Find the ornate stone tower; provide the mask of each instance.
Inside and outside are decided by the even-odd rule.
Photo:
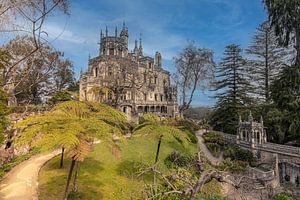
[[[237,143],[240,144],[247,145],[253,148],[257,145],[263,144],[263,143],[267,142],[267,140],[266,133],[264,129],[263,120],[261,116],[260,123],[254,121],[252,115],[250,110],[250,112],[248,117],[248,121],[242,121],[241,117],[239,117],[239,126],[237,130]]]

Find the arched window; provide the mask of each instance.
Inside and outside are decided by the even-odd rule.
[[[96,66],[94,69],[94,77],[98,77],[98,68]]]

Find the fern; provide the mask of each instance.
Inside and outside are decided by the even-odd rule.
[[[58,104],[49,112],[39,115],[29,117],[15,125],[15,128],[19,128],[23,130],[21,136],[16,141],[16,146],[26,146],[39,148],[44,151],[60,147],[64,148],[69,152],[73,152],[69,154],[76,157],[74,152],[78,152],[78,160],[83,160],[84,155],[88,155],[83,152],[81,154],[80,150],[85,151],[86,141],[91,141],[95,138],[99,139],[106,144],[111,144],[113,134],[120,135],[122,131],[114,124],[119,123],[123,123],[125,119],[124,115],[117,111],[104,105],[90,104],[82,102],[72,101],[66,101]]]

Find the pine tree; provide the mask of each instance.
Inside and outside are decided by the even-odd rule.
[[[238,115],[242,108],[250,103],[250,99],[247,94],[251,88],[250,87],[247,78],[246,68],[245,61],[242,56],[242,50],[239,45],[231,44],[233,45],[226,46],[223,59],[217,68],[216,74],[215,91],[217,91],[215,98],[217,98],[217,102],[214,113],[212,117],[212,123],[215,129],[230,133],[235,133],[236,128],[238,120]]]
[[[296,65],[300,65],[300,25],[299,27],[300,21],[300,0],[288,0],[290,1],[282,0],[264,0],[264,1],[272,27],[274,26],[275,32],[279,39],[278,40],[281,45],[287,46],[291,43],[293,43],[296,50]]]
[[[286,48],[279,47],[275,33],[274,29],[273,29],[268,21],[266,21],[259,26],[255,35],[254,35],[252,43],[247,50],[247,52],[250,56],[249,63],[250,69],[252,76],[252,83],[255,89],[254,92],[256,97],[262,100],[266,101],[270,101],[270,88],[273,83],[278,76],[279,72],[281,71],[285,64],[289,62],[288,58],[289,50]]]

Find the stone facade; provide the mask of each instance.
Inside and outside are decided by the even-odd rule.
[[[81,73],[80,80],[80,100],[84,101],[99,102],[106,103],[115,107],[128,115],[128,117],[135,117],[140,116],[145,113],[154,113],[164,117],[173,117],[178,115],[178,108],[176,87],[171,86],[170,79],[170,73],[162,68],[162,55],[157,51],[154,58],[143,55],[143,49],[141,39],[138,43],[135,39],[135,48],[131,51],[128,50],[128,28],[124,25],[119,35],[116,27],[114,36],[109,36],[107,28],[104,35],[101,30],[100,39],[100,45],[99,54],[96,58],[89,59],[87,72]]]
[[[260,123],[256,122],[254,122],[251,112],[250,113],[248,119],[248,121],[244,121],[243,123],[240,116],[239,122],[239,126],[237,132],[237,143],[243,143],[243,144],[251,146],[253,148],[257,145],[262,144],[267,142],[267,137],[266,133],[264,129],[263,122],[263,121],[262,117]]]

